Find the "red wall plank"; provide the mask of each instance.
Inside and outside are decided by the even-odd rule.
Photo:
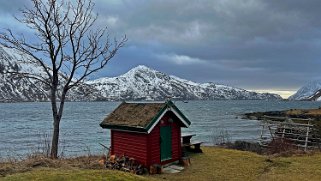
[[[149,135],[148,139],[149,141],[150,152],[149,154],[150,156],[148,162],[149,160],[149,165],[156,164],[161,164],[160,159],[160,127],[158,123],[154,128]]]
[[[112,133],[113,140],[112,143],[112,154],[119,155],[119,156],[124,155],[135,158],[138,162],[144,165],[147,165],[147,134],[130,132],[126,132],[113,130]]]
[[[133,132],[127,132],[115,130],[111,130],[111,153],[119,156],[124,155],[135,158],[139,162],[147,167],[153,164],[164,164],[169,163],[173,161],[179,160],[181,156],[181,128],[177,117],[171,112],[167,112],[163,117],[159,123],[153,129],[150,134],[137,133]],[[168,126],[169,124],[172,128],[172,159],[167,161],[161,162],[160,158],[160,126]],[[169,121],[171,119],[174,121]]]

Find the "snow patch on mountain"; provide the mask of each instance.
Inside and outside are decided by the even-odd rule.
[[[50,101],[49,93],[50,89],[43,83],[34,79],[27,78],[22,76],[13,76],[6,73],[11,72],[21,72],[28,73],[45,77],[47,76],[44,69],[42,67],[31,64],[29,60],[33,59],[27,55],[21,55],[14,50],[2,47],[0,47],[0,102],[14,102],[37,101]],[[95,89],[88,85],[84,84],[80,86],[73,89],[68,92],[67,97],[67,101],[85,101],[92,100],[101,99],[100,95]]]
[[[88,84],[93,86],[101,92],[102,96],[109,100],[163,100],[168,97],[185,100],[210,100],[243,99],[257,99],[262,100],[281,99],[280,95],[270,94],[263,94],[247,91],[243,89],[212,83],[204,83],[202,84],[187,80],[171,75],[167,75],[163,73],[145,66],[143,65],[139,65],[126,73],[117,77],[108,78],[108,77],[86,82]]]
[[[7,49],[0,47],[0,102],[12,102],[29,101],[33,100],[34,101],[47,101],[48,99],[47,91],[45,90],[43,86],[39,86],[37,81],[32,80],[24,77],[20,77],[10,76],[7,74],[3,74],[6,72],[14,72],[23,70],[25,72],[31,72],[38,71],[37,68],[29,66],[18,61],[17,53],[12,50]],[[10,52],[10,54],[6,52]]]
[[[318,93],[321,89],[321,80],[314,80],[309,82],[298,90],[296,93],[289,97],[289,100],[318,100],[320,99],[318,95]]]

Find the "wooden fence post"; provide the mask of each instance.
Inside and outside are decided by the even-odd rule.
[[[306,132],[307,130],[306,135],[305,142],[304,151],[307,151],[308,143],[308,139],[310,127],[308,126],[307,125],[307,129]],[[310,121],[309,120],[308,125],[310,125]]]

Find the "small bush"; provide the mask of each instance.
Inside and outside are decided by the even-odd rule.
[[[290,140],[279,138],[280,139],[275,139],[271,141],[268,145],[267,152],[269,154],[281,154],[285,155],[290,154],[298,151],[297,147],[293,145],[293,144]]]

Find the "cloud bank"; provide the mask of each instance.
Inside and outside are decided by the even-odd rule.
[[[134,1],[124,0],[114,0],[110,1],[96,0],[95,10],[99,15],[98,26],[108,26],[111,34],[117,37],[126,34],[129,39],[127,46],[123,48],[106,69],[95,76],[97,77],[118,75],[139,64],[143,64],[170,74],[200,82],[215,82],[227,84],[249,89],[295,90],[308,81],[321,78],[320,70],[321,66],[321,10],[321,1],[315,0],[306,1],[296,0],[243,0],[239,1],[225,0],[155,0],[151,1],[143,0]],[[17,12],[17,8],[21,6],[21,1],[0,1],[0,15],[8,17],[12,14]],[[0,22],[1,29],[11,24],[12,19],[2,20]]]

